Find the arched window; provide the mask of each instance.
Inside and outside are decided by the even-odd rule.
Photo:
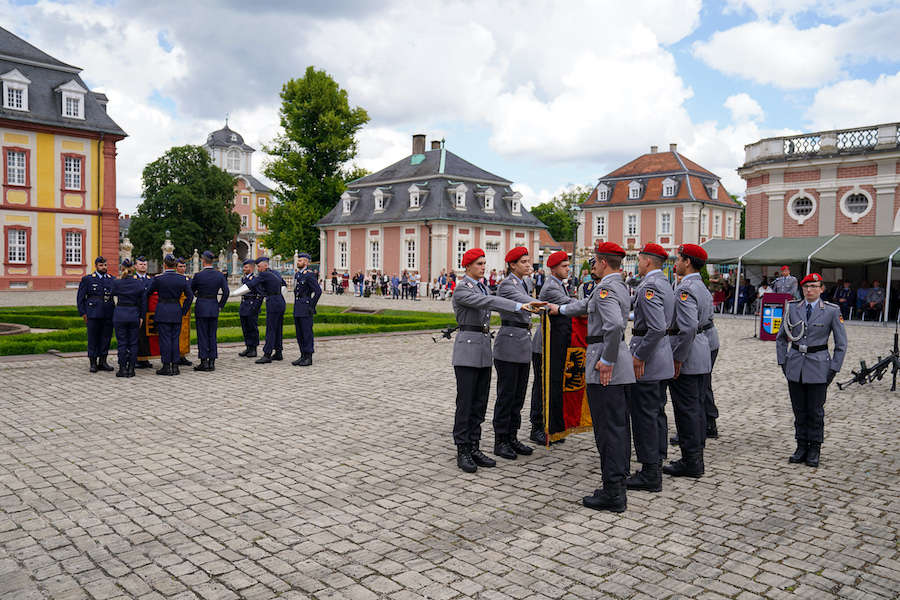
[[[227,160],[227,165],[226,167],[228,171],[235,171],[235,172],[240,170],[240,153],[236,150],[229,150],[226,156]]]

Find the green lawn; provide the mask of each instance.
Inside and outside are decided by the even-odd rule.
[[[62,352],[86,350],[86,326],[74,307],[58,307],[10,307],[0,308],[0,322],[23,324],[31,327],[58,330],[53,332],[0,336],[0,355],[39,354],[52,349]],[[344,307],[320,306],[315,319],[314,331],[316,336],[334,336],[386,332],[440,329],[456,323],[451,315],[431,312],[387,310],[377,315],[340,313]],[[240,324],[237,304],[228,304],[219,316],[218,342],[239,342],[243,339]],[[294,336],[293,320],[289,304],[284,326],[284,337],[291,340]],[[262,338],[265,328],[265,308],[258,319]],[[196,336],[192,322],[192,343],[196,343]],[[115,348],[115,338],[111,344]]]

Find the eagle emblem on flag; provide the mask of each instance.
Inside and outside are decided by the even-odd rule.
[[[680,299],[683,301],[686,301],[689,297],[689,296],[688,292],[684,291],[682,291],[680,295]]]
[[[654,292],[651,290],[647,290],[645,293],[645,298],[648,300],[652,299],[654,296]]]
[[[609,291],[605,288],[601,288],[598,293],[598,294],[601,299],[605,299],[609,295]]]

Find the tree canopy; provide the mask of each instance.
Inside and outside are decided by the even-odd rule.
[[[264,170],[265,175],[276,183],[275,200],[267,212],[260,212],[259,216],[270,231],[262,236],[262,243],[274,253],[289,257],[296,250],[306,251],[315,257],[319,250],[318,233],[314,224],[337,204],[347,182],[364,174],[356,167],[347,165],[357,154],[356,132],[369,120],[367,112],[361,107],[351,108],[346,93],[331,76],[310,66],[302,78],[291,80],[284,84],[281,93],[280,123],[284,131],[264,149],[273,159]]]
[[[192,145],[172,147],[163,156],[147,165],[142,174],[142,202],[130,222],[129,235],[136,255],[158,256],[168,229],[177,255],[188,256],[196,249],[202,251],[208,249],[215,253],[230,246],[240,229],[240,218],[233,210],[234,178],[214,165],[205,149]]]
[[[554,197],[550,201],[539,204],[530,209],[530,213],[547,225],[549,232],[557,242],[574,241],[574,231],[577,212],[574,208],[584,203],[590,195],[592,187],[587,185],[583,186],[578,185]]]

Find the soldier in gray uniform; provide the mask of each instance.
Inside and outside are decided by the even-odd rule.
[[[827,387],[841,369],[847,348],[847,338],[839,305],[822,301],[820,296],[824,288],[823,279],[819,273],[810,273],[801,282],[805,300],[791,302],[776,338],[777,361],[786,376],[794,417],[795,436],[798,446],[788,462],[793,463],[805,462],[807,466],[818,467],[821,445],[824,438],[824,409]],[[830,334],[834,339],[833,353],[829,356],[828,341]]]
[[[532,359],[534,374],[531,403],[530,416],[532,427],[530,438],[534,442],[543,446],[548,445],[544,430],[542,364],[543,340],[540,322],[532,339]],[[539,295],[539,300],[558,305],[568,304],[574,300],[566,291],[564,282],[569,276],[570,264],[568,254],[563,251],[556,251],[549,256],[546,263],[551,272],[544,282]],[[570,327],[570,320],[560,316],[550,316],[553,327]],[[551,415],[551,430],[557,431],[562,428],[562,415]],[[561,370],[553,376],[561,378],[559,382],[551,381],[551,385],[561,382],[563,374]],[[566,353],[566,348],[560,348],[551,353],[555,355],[557,350]],[[557,443],[563,443],[565,439],[559,439]]]
[[[781,276],[775,279],[772,284],[773,290],[776,293],[790,294],[795,298],[799,298],[797,279],[790,274],[790,267],[786,265],[781,267]]]
[[[466,269],[466,274],[457,284],[452,300],[458,325],[458,331],[454,343],[452,361],[456,377],[457,391],[453,438],[457,448],[457,465],[465,472],[475,472],[478,466],[491,468],[497,464],[480,450],[481,429],[487,406],[491,375],[492,356],[489,323],[491,310],[501,310],[512,313],[524,310],[534,312],[545,303],[534,301],[523,303],[489,294],[487,288],[481,281],[484,275],[485,264],[484,251],[479,248],[473,248],[464,254],[461,263]]]
[[[703,377],[711,371],[709,341],[699,328],[713,317],[711,296],[702,279],[699,272],[705,264],[708,256],[703,248],[694,244],[683,244],[678,249],[675,267],[676,272],[682,279],[675,289],[675,306],[673,323],[669,331],[674,363],[674,376],[668,384],[672,398],[675,421],[681,449],[682,458],[663,467],[663,473],[678,477],[685,476],[699,479],[704,473],[703,449],[705,429],[705,413],[703,407]]]
[[[583,498],[584,507],[622,513],[627,507],[625,480],[629,469],[631,445],[625,387],[635,382],[632,358],[624,339],[624,332],[631,306],[630,294],[624,283],[620,270],[625,251],[615,243],[606,242],[598,244],[595,250],[597,257],[593,270],[601,278],[589,297],[555,308],[564,316],[588,315],[585,361],[585,377],[588,401],[597,448],[601,458],[602,488]]]
[[[667,331],[674,314],[674,291],[661,269],[668,255],[662,246],[651,242],[641,250],[638,257],[638,273],[642,279],[633,298],[634,325],[629,345],[636,381],[628,387],[626,395],[631,422],[636,456],[643,468],[625,481],[628,490],[662,491],[662,477],[661,468],[667,452],[667,418],[665,412],[665,393],[660,383],[674,377],[674,365]]]
[[[517,433],[521,423],[521,413],[527,388],[531,355],[531,318],[529,313],[500,311],[501,327],[496,337],[493,348],[494,365],[497,372],[497,396],[494,410],[493,425],[495,436],[494,454],[502,458],[513,460],[519,455],[532,455],[533,449],[518,440]],[[510,250],[505,257],[508,275],[498,286],[496,295],[525,305],[534,300],[529,294],[524,280],[533,270],[526,247],[519,246]]]

